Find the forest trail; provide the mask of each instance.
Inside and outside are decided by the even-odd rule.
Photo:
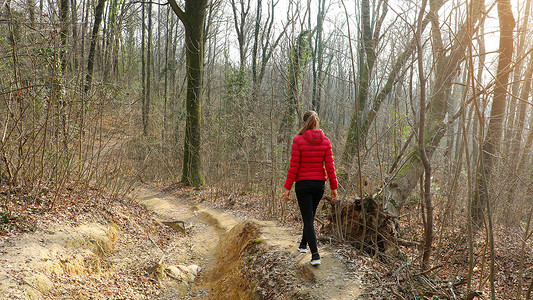
[[[270,221],[261,221],[246,217],[241,211],[236,212],[240,217],[210,207],[195,196],[195,192],[186,188],[178,194],[138,183],[129,196],[134,200],[91,196],[91,191],[70,191],[78,195],[60,202],[61,208],[44,214],[31,231],[0,237],[0,299],[240,299],[290,299],[365,299],[361,282],[362,272],[355,270],[358,266],[343,254],[344,249],[319,243],[323,264],[316,267],[310,265],[310,254],[300,254],[296,248],[300,234],[297,230],[277,225]]]
[[[277,226],[274,222],[249,219],[253,223],[257,225],[260,230],[260,238],[268,250],[278,252],[285,261],[285,266],[290,266],[291,270],[282,270],[295,276],[288,276],[289,280],[294,280],[295,287],[300,290],[297,295],[304,299],[355,299],[362,294],[362,287],[360,279],[361,274],[355,274],[348,270],[342,258],[335,253],[335,249],[321,247],[322,266],[313,266],[309,264],[311,254],[300,254],[297,249],[299,234],[283,227]],[[193,254],[200,258],[202,271],[198,277],[202,278],[202,272],[208,272],[215,264],[217,247],[219,239],[223,239],[232,228],[244,221],[230,214],[199,204],[188,204],[178,197],[158,191],[146,186],[137,185],[131,195],[135,199],[157,214],[162,219],[184,221],[194,249]],[[194,290],[208,285],[205,278],[199,282],[198,286],[191,288]],[[198,291],[195,299],[203,293]],[[201,230],[195,230],[194,227],[201,227]],[[209,294],[209,290],[203,292]]]

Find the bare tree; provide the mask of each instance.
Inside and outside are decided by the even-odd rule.
[[[287,29],[290,24],[290,19],[287,15],[288,19],[279,34],[274,38],[273,34],[275,21],[275,14],[277,2],[272,0],[267,11],[267,18],[265,21],[263,28],[260,28],[262,18],[261,14],[262,8],[261,9],[262,0],[258,0],[257,6],[256,19],[254,34],[254,42],[252,48],[252,65],[253,99],[257,99],[266,70],[266,68],[271,59],[273,54],[279,43],[285,35]]]
[[[78,44],[78,12],[77,1],[75,0],[71,0],[71,8],[72,30],[72,53],[76,54],[73,58],[73,64],[74,70],[78,71],[78,60],[77,56]]]
[[[185,45],[187,56],[187,94],[186,107],[187,111],[186,122],[182,179],[181,181],[185,184],[195,186],[203,185],[204,181],[201,170],[201,133],[200,129],[201,123],[201,111],[203,70],[204,46],[203,32],[208,0],[185,0],[185,11],[177,4],[175,0],[170,0],[169,3],[174,12],[182,22],[185,28]]]
[[[435,64],[435,77],[432,82],[427,115],[425,136],[427,157],[431,158],[435,150],[446,131],[445,117],[448,110],[448,99],[455,74],[465,56],[467,46],[470,42],[476,28],[476,24],[481,17],[484,5],[484,0],[473,0],[469,5],[465,21],[461,24],[460,29],[451,45],[445,47],[442,38],[438,18],[437,4],[433,5],[433,0],[430,4],[434,55],[436,59]],[[390,183],[391,201],[386,203],[388,212],[397,214],[404,204],[407,198],[416,186],[423,171],[422,163],[418,151],[414,150],[407,161],[399,170],[395,170]]]
[[[416,40],[417,38],[417,54],[418,70],[420,89],[419,117],[418,132],[418,148],[420,152],[420,156],[424,169],[424,181],[422,197],[424,206],[423,214],[424,230],[424,247],[422,259],[422,269],[429,269],[429,261],[432,253],[433,233],[433,207],[431,197],[431,166],[426,151],[424,135],[425,137],[425,124],[426,92],[426,79],[424,73],[422,43],[422,22],[428,0],[423,0],[420,10],[417,23]]]
[[[506,125],[504,131],[504,138],[506,141],[504,145],[506,152],[512,154],[516,152],[509,152],[512,151],[516,151],[516,140],[514,139],[516,132],[515,124],[520,122],[518,120],[520,112],[516,112],[520,102],[514,97],[510,97],[507,103],[507,112]],[[516,56],[517,58],[523,55],[526,46],[529,21],[531,9],[531,1],[527,0],[525,4],[524,16],[521,20],[517,20],[517,27],[520,21],[520,26],[516,35],[515,41],[516,45]],[[523,70],[524,60],[520,59],[516,59],[516,63],[513,69],[511,87],[510,91],[512,95],[517,96],[519,88],[522,82],[522,77],[525,76]]]
[[[236,31],[239,48],[240,65],[239,69],[241,73],[245,71],[246,57],[250,40],[248,39],[249,23],[249,14],[251,7],[251,0],[240,0],[237,4],[235,0],[231,0],[231,5],[233,14],[234,22],[234,26]]]
[[[142,88],[141,93],[141,106],[142,104],[141,113],[142,121],[143,135],[147,135],[148,115],[146,109],[146,101],[147,103],[146,94],[146,65],[147,67],[145,51],[146,53],[146,42],[145,33],[146,35],[145,10],[146,10],[145,3],[140,4],[142,8],[141,29],[141,84]]]
[[[369,123],[364,130],[361,125],[367,120],[363,120],[363,114],[369,104],[371,83],[377,56],[376,51],[380,42],[382,25],[388,11],[388,0],[380,0],[377,11],[371,11],[370,0],[361,0],[361,24],[362,30],[360,42],[360,60],[359,73],[357,88],[355,108],[348,131],[345,148],[342,158],[342,163],[346,166],[350,166],[357,149],[364,141],[370,127]],[[407,60],[407,56],[401,56],[397,63],[401,68]],[[393,82],[395,79],[398,71],[392,71],[390,76]],[[370,110],[379,109],[380,103],[376,99],[375,106]],[[409,55],[411,54],[415,47],[407,49]],[[390,90],[384,89],[384,92],[388,94]],[[376,23],[373,28],[370,23]],[[392,82],[391,85],[386,87],[392,88]],[[370,18],[374,16],[374,21]],[[381,6],[381,11],[378,10]]]
[[[61,44],[61,66],[62,72],[65,72],[68,61],[67,60],[67,43],[69,27],[69,0],[61,0],[60,3],[61,32],[60,34]]]
[[[142,98],[144,99],[142,112],[143,116],[143,133],[146,135],[148,131],[148,126],[150,115],[151,101],[152,73],[152,37],[152,26],[153,22],[152,17],[152,4],[151,1],[148,5],[148,14],[147,18],[148,23],[147,34],[146,60],[146,66],[145,64],[146,74],[146,95]]]
[[[312,109],[320,113],[320,105],[322,93],[322,86],[324,78],[324,69],[323,71],[324,58],[323,29],[323,25],[326,12],[325,0],[321,0],[318,2],[317,21],[315,35],[315,41],[314,46],[312,52],[312,72],[313,76],[312,95]],[[309,14],[309,18],[312,16]]]
[[[87,69],[86,81],[84,90],[87,94],[91,87],[94,67],[94,63],[95,57],[96,47],[100,25],[102,21],[103,10],[104,8],[105,0],[99,0],[95,10],[94,16],[95,16],[92,32],[91,40],[88,58]]]
[[[505,111],[508,89],[507,84],[509,80],[509,75],[511,71],[511,61],[513,54],[513,30],[515,23],[509,0],[498,0],[498,13],[500,21],[500,41],[499,58],[493,99],[487,131],[482,147],[481,154],[480,166],[478,167],[479,173],[477,177],[476,188],[472,210],[472,216],[475,225],[480,226],[482,222],[483,215],[482,210],[490,205],[488,192],[489,188],[488,183],[491,179],[491,173],[494,167],[495,157],[499,156],[499,150],[502,133],[502,126],[505,115]]]
[[[280,124],[280,132],[284,142],[285,142],[285,151],[287,154],[290,149],[290,144],[292,140],[290,138],[297,121],[296,117],[299,108],[298,103],[299,103],[302,89],[302,80],[310,57],[311,51],[309,43],[310,31],[302,31],[298,36],[290,50],[288,72],[288,81],[286,109]]]

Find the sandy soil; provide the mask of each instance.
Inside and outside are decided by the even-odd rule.
[[[108,218],[86,218],[78,223],[52,222],[39,225],[36,232],[25,233],[0,239],[0,298],[13,299],[199,299],[223,298],[229,287],[220,282],[236,281],[231,276],[241,277],[243,283],[238,287],[246,295],[268,299],[357,299],[362,293],[361,275],[349,268],[345,257],[340,254],[341,249],[321,247],[322,265],[314,267],[309,264],[310,254],[300,254],[296,249],[299,233],[266,221],[260,221],[219,211],[189,199],[181,199],[173,195],[159,191],[144,185],[137,185],[130,196],[155,213],[137,221],[127,212],[117,213],[125,222],[114,222]],[[231,262],[233,272],[219,268],[225,256],[230,257],[224,251],[237,252],[238,261]],[[258,229],[259,237],[252,234],[251,227]],[[165,224],[179,224],[176,231]],[[244,241],[244,231],[250,232]],[[219,271],[214,279],[214,269]]]
[[[282,271],[290,273],[289,279],[293,288],[301,291],[283,291],[285,292],[302,294],[311,299],[355,299],[361,294],[362,286],[360,278],[361,274],[357,274],[346,267],[346,262],[343,256],[338,254],[337,249],[325,247],[321,249],[322,266],[310,266],[311,254],[300,254],[296,248],[298,244],[299,232],[295,232],[283,227],[278,226],[273,222],[247,219],[257,225],[261,233],[262,250],[265,256],[274,255],[280,255],[284,261]],[[206,230],[202,235],[198,236],[197,244],[200,249],[199,254],[208,257],[216,252],[219,238],[225,238],[225,234],[238,224],[246,220],[241,217],[240,219],[228,213],[219,211],[199,204],[189,206],[182,204],[176,197],[155,193],[151,189],[137,188],[137,198],[160,216],[172,219],[178,218],[186,221],[186,223],[194,224],[199,216],[203,221],[217,229],[218,236],[214,236],[212,231]],[[290,298],[290,295],[276,295],[278,296]],[[209,261],[205,267],[209,268]],[[248,253],[249,256],[257,253]]]

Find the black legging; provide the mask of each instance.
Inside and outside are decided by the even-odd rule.
[[[310,250],[313,254],[318,252],[314,227],[314,218],[317,207],[324,193],[325,185],[325,181],[313,180],[306,180],[302,181],[297,181],[295,185],[295,190],[303,221],[304,224],[302,238],[300,245],[302,247],[309,245]]]

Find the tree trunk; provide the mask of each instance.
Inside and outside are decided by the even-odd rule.
[[[165,50],[165,67],[164,92],[163,99],[164,97],[163,118],[163,123],[161,137],[161,142],[164,147],[166,144],[166,138],[167,114],[168,92],[168,76],[171,71],[168,58],[169,56],[169,47],[170,39],[172,35],[172,29],[169,25],[169,19],[170,17],[169,12],[167,9],[166,20],[166,27]]]
[[[254,47],[261,48],[261,53],[256,53],[254,59],[254,53],[252,53],[252,72],[253,86],[252,90],[253,94],[252,99],[258,99],[261,86],[265,73],[266,67],[274,52],[274,50],[278,45],[282,38],[286,36],[285,32],[291,22],[288,21],[275,40],[271,44],[268,39],[271,35],[274,23],[275,6],[279,2],[271,1],[268,11],[267,18],[261,34],[261,38],[259,38],[259,31],[255,31],[258,35],[254,37]],[[260,8],[258,3],[257,13],[260,14]],[[255,27],[257,27],[261,24],[258,20]],[[254,51],[258,52],[259,48]],[[264,40],[265,36],[267,40]],[[255,41],[257,39],[257,44]]]
[[[242,74],[245,68],[245,64],[248,41],[246,33],[247,22],[247,18],[249,11],[251,7],[250,0],[245,0],[240,0],[240,9],[238,9],[235,0],[231,0],[231,4],[234,20],[234,25],[236,32],[238,42],[239,50],[240,64],[239,69]],[[248,3],[245,5],[245,1]]]
[[[145,20],[145,4],[143,3],[141,4],[142,8],[141,33],[141,74],[142,88],[141,93],[142,93],[141,97],[142,107],[141,107],[143,135],[147,135],[147,123],[148,118],[146,110],[146,62],[145,58],[146,44],[145,33],[146,29]]]
[[[309,57],[310,51],[308,35],[310,34],[309,31],[302,31],[298,36],[293,47],[291,48],[288,72],[288,78],[287,99],[285,113],[280,124],[280,132],[284,145],[284,153],[288,154],[290,150],[290,145],[291,141],[290,137],[293,133],[298,118],[295,116],[299,115],[298,106],[301,89],[301,82]]]
[[[66,70],[67,62],[68,64],[67,57],[67,44],[69,24],[69,0],[60,0],[60,8],[61,30],[60,36],[61,42],[61,51],[60,49],[61,57],[61,71],[63,74]]]
[[[254,40],[252,48],[252,80],[254,84],[254,88],[255,90],[255,84],[257,80],[257,58],[259,38],[259,31],[261,22],[262,4],[262,0],[257,0],[256,14],[255,18],[254,33]],[[256,93],[254,90],[254,95]]]
[[[72,44],[73,62],[73,66],[75,71],[77,72],[78,70],[78,63],[77,52],[78,46],[77,48],[78,42],[78,26],[77,5],[77,1],[75,0],[71,0],[71,8],[72,30]]]
[[[471,78],[472,84],[472,90],[474,95],[473,100],[473,105],[479,112],[474,113],[473,127],[471,132],[472,150],[472,157],[471,161],[477,165],[479,154],[480,146],[482,139],[479,138],[478,131],[479,133],[478,127],[481,126],[481,122],[484,122],[482,116],[483,112],[480,108],[481,102],[482,104],[482,99],[477,99],[475,92],[476,88],[474,82],[482,82],[483,76],[483,71],[485,67],[486,54],[485,39],[485,19],[481,18],[479,27],[480,29],[477,40],[479,46],[479,50],[480,56],[478,61],[477,68],[476,81],[473,77]],[[473,52],[472,49],[472,45],[469,45],[469,55],[471,56]],[[473,69],[473,65],[468,68],[470,68],[470,72],[474,72]],[[485,9],[483,9],[483,13],[485,13]],[[468,202],[471,204],[471,201]]]
[[[530,129],[527,136],[522,152],[520,155],[520,158],[516,169],[518,170],[522,170],[526,164],[528,158],[529,159],[530,158],[531,150],[531,149],[533,145],[533,118],[531,118],[530,121]]]
[[[112,58],[114,50],[114,40],[118,39],[116,27],[117,28],[118,2],[118,0],[111,0],[109,7],[109,18],[107,24],[107,29],[105,41],[106,46],[104,47],[105,51],[104,58],[104,82],[108,82],[109,74],[113,67],[113,58]]]
[[[412,38],[404,51],[400,53],[396,59],[388,76],[384,86],[377,94],[374,100],[368,108],[366,113],[360,118],[359,135],[359,139],[361,144],[365,143],[366,138],[372,125],[383,102],[391,93],[401,71],[408,60],[416,49],[416,39]],[[356,120],[352,117],[347,137],[345,149],[342,158],[342,164],[346,166],[351,164],[357,149],[357,134],[356,129],[357,127]],[[376,24],[374,31],[373,43],[375,48],[379,44],[380,28],[384,18],[387,14],[388,3],[384,1],[381,15],[379,20]],[[432,10],[438,11],[444,2],[442,1],[432,2]],[[422,32],[433,17],[430,15],[427,15],[422,22]],[[368,95],[366,95],[367,99],[363,101],[368,103]]]
[[[365,143],[361,140],[360,129],[361,129],[357,122],[362,119],[363,113],[367,105],[370,85],[377,56],[375,50],[379,41],[380,40],[374,40],[371,28],[370,22],[370,4],[369,0],[361,0],[361,19],[362,35],[360,47],[360,58],[361,64],[359,68],[359,73],[355,107],[348,131],[345,149],[344,150],[342,161],[345,166],[350,166],[353,158],[359,146],[358,143]]]
[[[533,52],[531,52],[529,61],[529,65],[527,70],[525,76],[520,96],[520,101],[518,105],[518,110],[516,123],[519,123],[515,126],[513,137],[511,141],[512,148],[511,149],[511,153],[512,157],[517,157],[517,155],[520,151],[520,147],[523,133],[525,125],[525,120],[526,112],[528,105],[528,101],[531,91],[531,87],[533,76]],[[512,165],[513,168],[518,160],[515,160],[515,164]]]
[[[187,112],[186,119],[182,181],[186,185],[198,186],[204,184],[201,168],[201,101],[203,97],[202,91],[204,47],[203,37],[204,23],[206,15],[207,5],[207,0],[185,0],[185,11],[178,6],[175,0],[170,0],[169,2],[172,9],[185,26],[185,44],[187,59],[187,85],[186,108]]]
[[[422,21],[426,6],[428,0],[423,0],[418,19],[416,36],[417,42],[417,55],[418,71],[420,87],[420,91],[418,141],[418,147],[423,167],[424,167],[424,182],[423,187],[421,187],[423,199],[424,242],[424,246],[422,260],[422,269],[427,270],[430,265],[430,259],[432,251],[433,235],[433,209],[431,197],[431,166],[425,150],[426,149],[424,135],[425,137],[426,85],[426,78],[424,77],[423,58],[422,25]]]
[[[510,211],[513,207],[516,188],[518,187],[519,181],[514,175],[516,171],[518,176],[522,175],[524,162],[520,161],[520,148],[522,139],[522,135],[525,125],[525,118],[529,96],[531,91],[531,87],[533,75],[533,51],[530,56],[529,65],[526,71],[518,105],[518,111],[515,124],[518,123],[515,128],[511,128],[513,135],[510,141],[511,149],[508,157],[510,157],[510,166],[508,171],[510,182],[507,187],[507,203],[505,206],[503,214],[505,217],[509,216]]]
[[[426,155],[431,158],[446,130],[444,121],[447,110],[447,105],[454,75],[465,56],[465,51],[467,44],[471,42],[477,22],[481,16],[484,5],[484,0],[475,0],[470,3],[466,20],[458,33],[454,44],[447,48],[451,51],[449,55],[444,54],[445,49],[442,47],[435,46],[436,65],[435,74],[429,100],[425,135]],[[408,197],[416,186],[421,175],[424,170],[418,149],[412,151],[408,160],[400,170],[395,175],[390,183],[391,198],[386,204],[388,211],[395,215],[397,215]],[[430,7],[432,16],[432,34],[436,45],[441,43],[440,30],[435,2],[431,0]]]
[[[67,52],[68,44],[69,20],[69,0],[60,0],[60,7],[61,30],[60,34],[61,46],[60,52],[61,68],[53,80],[54,89],[57,93],[57,99],[58,111],[57,109],[60,124],[60,128],[62,136],[63,147],[66,151],[68,148],[68,131],[66,106],[63,100],[63,86],[62,81],[67,72],[68,60],[68,50]]]
[[[472,212],[471,212],[474,225],[480,227],[482,224],[484,208],[490,205],[488,192],[490,187],[486,185],[491,182],[494,165],[494,157],[498,156],[502,132],[502,127],[505,115],[506,101],[508,90],[507,84],[509,80],[509,75],[511,71],[511,61],[513,53],[513,30],[515,25],[515,21],[509,0],[499,0],[497,5],[500,24],[500,45],[498,65],[493,100],[487,132],[482,147],[480,165],[478,169],[479,174],[476,177],[476,189],[474,193]]]
[[[151,55],[153,46],[152,45],[152,5],[151,1],[148,5],[148,24],[147,33],[146,62],[145,69],[146,67],[146,92],[144,104],[144,108],[143,115],[145,116],[145,120],[143,130],[145,136],[148,132],[148,125],[150,117],[151,92],[151,83],[152,59]]]
[[[323,21],[325,17],[325,0],[320,0],[317,15],[317,22],[315,44],[313,51],[313,77],[312,100],[312,109],[319,113],[320,113],[321,94],[322,90],[323,74],[323,41]]]
[[[98,35],[99,27],[101,23],[102,19],[103,11],[105,0],[99,0],[97,5],[95,9],[95,19],[93,28],[92,33],[91,41],[88,58],[87,71],[86,82],[84,90],[87,94],[90,89],[92,81],[93,70],[94,66],[94,60]]]
[[[81,0],[83,3],[82,8],[82,12],[85,12],[85,15],[83,17],[81,27],[81,34],[80,32],[81,39],[81,43],[80,48],[81,46],[80,65],[81,63],[83,69],[85,67],[84,62],[85,62],[86,44],[86,40],[89,16],[89,0]],[[86,84],[85,82],[84,85]]]
[[[510,97],[508,103],[507,121],[504,130],[504,141],[505,153],[513,157],[516,157],[512,151],[515,150],[514,136],[517,130],[515,124],[519,122],[519,111],[517,114],[517,105],[520,105],[514,97]],[[529,18],[531,5],[531,1],[527,0],[525,5],[524,18],[520,20],[521,24],[516,37],[518,43],[516,51],[516,57],[523,55],[526,37],[526,33],[528,33]],[[512,76],[512,82],[511,95],[518,95],[518,90],[522,81],[523,72],[522,71],[525,60],[519,60],[515,65]],[[524,80],[524,87],[526,83],[527,79]]]

